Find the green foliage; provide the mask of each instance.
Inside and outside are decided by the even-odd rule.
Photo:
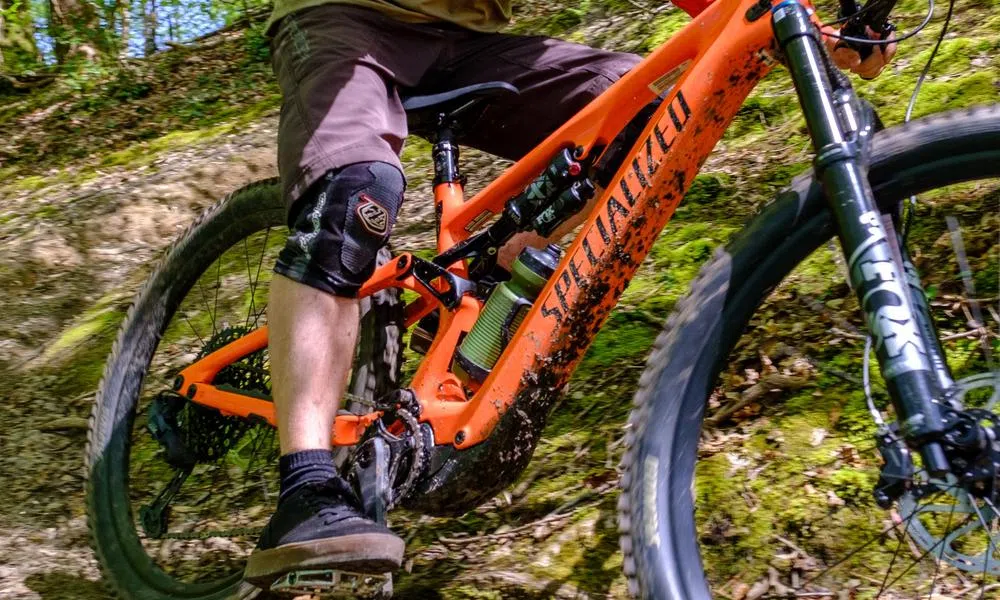
[[[583,23],[590,7],[590,0],[584,0],[576,7],[565,8],[551,17],[545,27],[546,32],[553,34],[569,30]]]
[[[870,502],[871,493],[877,480],[873,471],[869,469],[864,470],[853,468],[843,468],[832,473],[828,481],[839,498],[853,504],[864,506]]]
[[[692,183],[685,197],[685,202],[691,202],[701,204],[713,202],[722,197],[731,194],[731,177],[724,173],[708,173],[704,174],[699,174]]]
[[[33,72],[41,63],[40,56],[35,39],[34,26],[28,0],[7,0],[0,5],[0,20],[3,24],[3,30],[0,36],[0,63],[5,71],[22,74]]]
[[[270,39],[262,27],[251,26],[247,29],[243,39],[247,62],[252,62],[267,63],[270,59]]]

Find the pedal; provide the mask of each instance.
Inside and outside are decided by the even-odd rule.
[[[373,599],[387,599],[392,597],[392,573],[367,574],[336,570],[301,570],[288,573],[274,582],[270,588],[271,592],[289,597],[308,596],[325,600],[345,600],[358,598]]]

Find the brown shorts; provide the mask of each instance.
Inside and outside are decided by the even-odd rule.
[[[531,149],[638,62],[638,56],[605,51],[546,37],[477,33],[446,24],[413,24],[400,22],[369,9],[347,5],[329,4],[301,10],[284,18],[275,26],[272,42],[273,65],[284,97],[279,127],[278,162],[285,196],[289,206],[326,172],[359,162],[380,161],[401,168],[398,157],[407,134],[406,116],[400,101],[401,90],[414,94],[430,94],[487,81],[506,81],[521,89],[520,95],[492,103],[463,138],[463,143],[508,159],[517,159]]]

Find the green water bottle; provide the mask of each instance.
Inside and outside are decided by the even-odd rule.
[[[484,381],[548,280],[554,272],[560,258],[560,248],[554,244],[543,249],[525,248],[512,265],[511,279],[497,285],[484,306],[480,316],[459,347],[455,359],[454,372],[466,383]]]

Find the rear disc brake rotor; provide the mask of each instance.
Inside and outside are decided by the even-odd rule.
[[[247,419],[222,415],[219,411],[189,402],[181,416],[182,427],[187,450],[193,454],[199,462],[214,462],[225,456],[254,424]],[[222,369],[213,380],[215,387],[270,398],[270,377],[266,351],[262,349],[248,355]],[[210,339],[198,355],[199,359],[249,333],[250,329],[245,327],[229,327],[221,330]]]

